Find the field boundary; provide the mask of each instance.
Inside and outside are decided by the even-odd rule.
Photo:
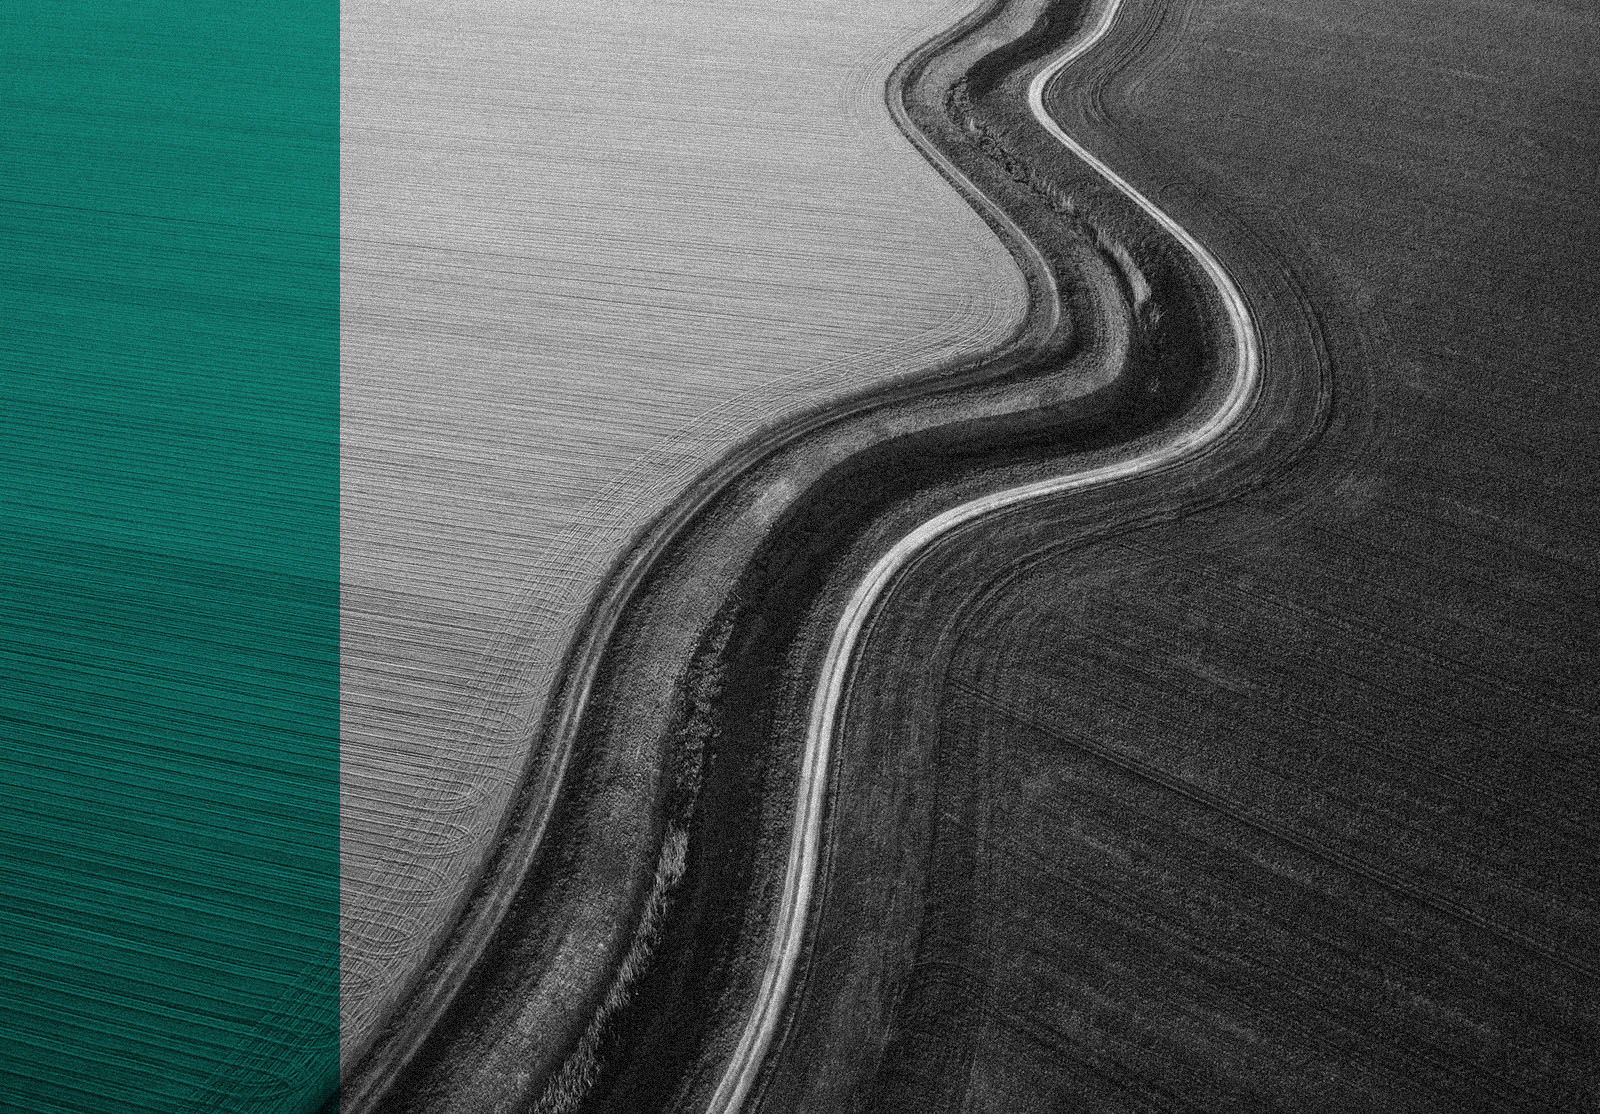
[[[708,1114],[737,1114],[754,1088],[782,1020],[801,957],[818,867],[830,760],[836,726],[854,668],[854,656],[880,606],[907,565],[939,539],[979,519],[1020,504],[1169,469],[1198,456],[1237,425],[1248,412],[1260,388],[1260,336],[1240,290],[1221,262],[1183,227],[1062,129],[1044,107],[1044,91],[1072,64],[1089,52],[1110,31],[1123,0],[1102,0],[1096,19],[1053,56],[1028,83],[1028,106],[1037,123],[1157,223],[1200,266],[1222,300],[1237,345],[1230,384],[1220,406],[1203,423],[1131,459],[989,494],[945,511],[904,537],[879,559],[852,594],[830,640],[808,725],[800,787],[778,921],[760,992],[734,1052],[707,1106]]]
[[[322,1105],[323,1114],[362,1114],[382,1108],[399,1076],[413,1063],[456,1003],[467,976],[478,968],[540,855],[565,788],[578,734],[608,648],[616,637],[624,610],[640,595],[652,573],[669,560],[673,547],[702,522],[710,509],[759,466],[822,430],[873,411],[991,377],[994,364],[1037,351],[1061,326],[1058,298],[1038,296],[1041,284],[1054,292],[1054,273],[1008,216],[946,159],[935,163],[943,175],[955,174],[972,192],[962,191],[1011,252],[1030,290],[1027,308],[1010,336],[979,359],[958,359],[845,399],[822,403],[752,435],[695,480],[678,499],[643,527],[615,560],[561,658],[565,664],[552,687],[553,696],[536,733],[544,742],[532,749],[489,859],[455,916],[453,928],[414,979],[393,1016],[345,1064],[339,1090]],[[1003,8],[1009,0],[992,0],[924,47],[955,39]],[[920,137],[912,144],[927,154]]]
[[[1081,322],[1064,318],[1052,263],[1018,222],[941,151],[929,161],[965,196],[1011,252],[1029,285],[1030,301],[1014,332],[1000,347],[980,357],[958,360],[840,402],[822,405],[752,437],[706,472],[620,554],[564,658],[566,662],[492,856],[468,897],[450,934],[418,977],[403,1005],[365,1053],[350,1057],[342,1089],[326,1109],[353,1114],[407,1104],[403,1094],[417,1088],[416,1065],[448,1063],[477,1053],[462,1018],[472,1018],[499,1038],[506,1026],[479,1020],[499,1008],[480,984],[464,995],[472,980],[490,980],[501,999],[515,994],[516,972],[494,969],[500,941],[525,929],[530,907],[541,899],[529,884],[565,826],[556,821],[557,810],[572,803],[572,772],[587,721],[605,718],[604,700],[595,694],[607,684],[622,647],[649,638],[646,600],[698,536],[729,528],[719,516],[748,488],[786,463],[803,481],[787,495],[796,507],[831,473],[804,454],[832,437],[860,454],[861,427],[873,431],[879,418],[933,398],[993,386],[1062,362]],[[1060,424],[1064,412],[1095,421],[1125,405],[1125,368],[1106,382],[1047,411],[988,402],[976,407],[977,420],[993,427]],[[910,142],[925,155],[938,147],[912,119],[903,100],[917,65],[1008,8],[1011,0],[994,0],[922,46],[895,70],[885,90],[891,112]],[[641,876],[607,899],[616,909],[620,927],[607,947],[619,956],[626,950],[646,879]],[[502,1109],[469,1089],[447,1098],[454,1083],[429,1080],[426,1091],[452,1109]],[[1084,301],[1113,296],[1103,289],[1073,291]],[[546,1033],[543,1045],[559,1044],[566,1035]],[[1115,287],[1118,266],[1102,259]],[[583,1018],[570,1036],[574,1044],[589,1019]]]

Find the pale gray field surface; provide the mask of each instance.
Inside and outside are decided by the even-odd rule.
[[[609,561],[631,533],[729,445],[786,413],[998,343],[1020,319],[1026,292],[1000,244],[896,131],[882,103],[882,82],[898,58],[971,6],[970,0],[732,4],[565,3],[420,5],[353,0],[342,14],[342,1032],[346,1053],[361,1045],[438,938],[486,850],[527,752],[566,640]]]

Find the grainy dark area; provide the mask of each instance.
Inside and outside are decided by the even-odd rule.
[[[903,582],[877,623],[854,687],[837,773],[829,881],[803,996],[766,1094],[766,1109],[987,1110],[1588,1110],[1600,1100],[1600,810],[1597,806],[1600,430],[1594,227],[1585,214],[1600,164],[1596,19],[1579,5],[1200,3],[1129,5],[1087,79],[1058,85],[1051,107],[1067,128],[1167,207],[1235,270],[1264,326],[1269,397],[1225,459],[1090,500],[1010,515],[950,538]],[[1292,424],[1307,434],[1292,453],[1270,446]]]

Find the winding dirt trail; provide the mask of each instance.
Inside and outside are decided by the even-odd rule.
[[[925,522],[890,548],[855,587],[831,636],[810,712],[792,834],[774,938],[756,1001],[731,1058],[707,1106],[708,1114],[732,1114],[741,1110],[755,1084],[779,1028],[800,961],[820,857],[825,796],[835,731],[854,667],[856,649],[898,577],[917,556],[946,534],[986,516],[1034,500],[1102,486],[1190,463],[1211,448],[1248,413],[1261,385],[1261,341],[1242,294],[1218,258],[1152,201],[1064,131],[1048,113],[1043,100],[1049,85],[1102,40],[1113,25],[1122,0],[1105,0],[1094,19],[1041,69],[1028,86],[1028,105],[1033,116],[1048,133],[1147,214],[1195,260],[1217,291],[1233,333],[1236,356],[1228,387],[1216,409],[1206,419],[1133,458],[991,493],[953,508]]]

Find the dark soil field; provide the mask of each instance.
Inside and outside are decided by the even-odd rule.
[[[1600,635],[1600,396],[1594,195],[1600,163],[1600,22],[1581,4],[1203,1],[1167,6],[1131,0],[1087,80],[1069,73],[1050,103],[1064,125],[1212,247],[1244,285],[1266,339],[1267,394],[1243,436],[1201,467],[987,523],[949,538],[902,582],[875,627],[856,679],[837,761],[827,879],[802,995],[763,1094],[763,1109],[984,1110],[1582,1111],[1600,1107]]]

